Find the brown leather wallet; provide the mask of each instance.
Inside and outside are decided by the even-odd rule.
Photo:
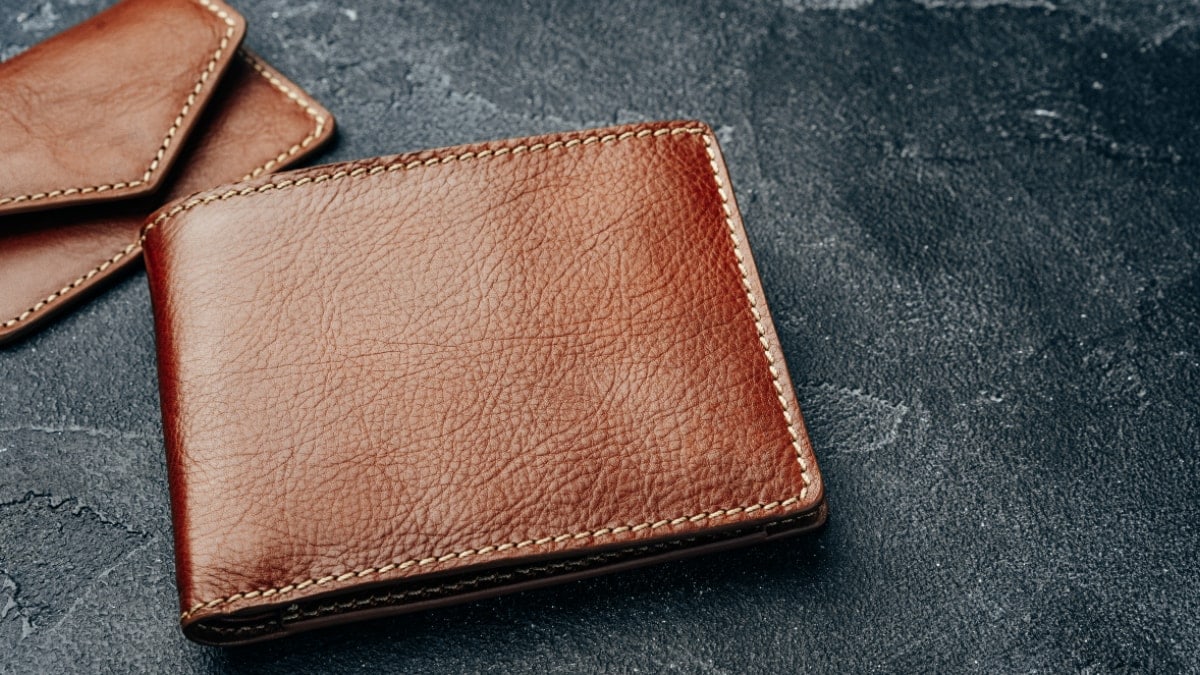
[[[203,188],[274,171],[312,152],[332,135],[332,116],[262,60],[238,48],[246,29],[241,16],[219,0],[126,0],[0,65],[0,92],[5,106],[0,118],[0,344],[35,327],[139,259],[138,233],[147,215],[167,202]]]
[[[703,123],[670,122],[471,145],[297,171],[208,191],[163,209],[147,225],[146,255],[154,309],[184,634],[198,642],[243,644],[341,621],[422,609],[802,532],[826,519],[822,484],[715,136]]]

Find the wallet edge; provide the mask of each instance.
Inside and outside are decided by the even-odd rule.
[[[603,527],[598,530],[545,537],[535,540],[491,545],[435,557],[380,564],[376,567],[326,574],[272,588],[249,589],[189,605],[184,600],[180,621],[186,626],[206,616],[239,612],[244,609],[274,604],[280,596],[332,584],[331,590],[362,585],[362,577],[382,575],[416,566],[529,545],[583,537],[595,537],[668,525],[672,526],[740,515],[731,527],[759,520],[750,516],[756,512],[783,509],[773,520],[779,520],[824,507],[824,488],[787,370],[749,247],[744,228],[715,134],[709,126],[699,121],[673,121],[620,126],[478,143],[315,167],[273,176],[269,179],[237,183],[204,191],[166,206],[148,219],[144,234],[151,248],[172,230],[169,221],[206,204],[329,181],[350,179],[505,154],[531,153],[594,143],[611,143],[639,137],[688,134],[700,136],[713,172],[715,191],[719,195],[747,297],[772,380],[781,403],[803,485],[796,494],[770,502],[727,508],[627,526]],[[726,527],[689,531],[674,538]],[[411,579],[415,576],[394,575],[390,579]],[[315,591],[309,591],[303,598],[313,597]],[[652,539],[631,540],[639,544]]]
[[[828,506],[824,497],[809,509],[780,518],[736,523],[712,529],[572,551],[499,561],[450,573],[356,585],[293,601],[259,604],[228,612],[217,612],[181,621],[181,630],[187,638],[200,644],[224,647],[239,646],[282,638],[355,621],[377,619],[445,608],[520,592],[560,586],[575,581],[781,540],[809,533],[823,527],[828,521]],[[421,595],[428,589],[470,587],[474,578],[517,576],[518,580],[409,602],[384,603],[373,607],[370,601],[375,596]],[[568,570],[562,574],[520,576],[522,569],[558,566]],[[586,565],[588,558],[603,558],[616,555],[616,562]],[[646,555],[639,552],[659,548],[662,552]],[[584,563],[576,569],[570,569],[576,563]]]

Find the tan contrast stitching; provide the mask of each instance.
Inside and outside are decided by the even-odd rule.
[[[697,533],[692,536],[592,554],[556,562],[537,565],[524,565],[514,568],[476,575],[438,584],[377,593],[351,600],[311,605],[312,609],[305,609],[299,605],[292,605],[280,616],[257,624],[232,627],[200,623],[195,626],[197,631],[228,635],[254,633],[268,627],[281,627],[285,623],[368,607],[389,606],[411,597],[431,597],[440,593],[479,588],[491,582],[504,583],[522,578],[529,578],[530,574],[588,569],[595,565],[653,551],[670,551],[705,539],[704,533]],[[773,525],[785,525],[807,519],[809,515],[799,515],[777,521]],[[746,530],[742,529],[731,532],[734,537]]]
[[[602,538],[628,532],[639,532],[743,514],[768,511],[793,505],[803,499],[803,489],[801,495],[784,500],[718,510],[709,512],[614,527],[606,527],[594,530],[528,539],[487,546],[434,556],[411,559],[339,574],[329,574],[276,588],[243,592],[197,604],[181,614],[182,621],[200,611],[240,600],[276,597],[311,587],[387,573],[391,571],[441,564],[453,560],[531,547],[537,547],[560,543],[571,540]]]
[[[214,14],[225,23],[226,29],[218,45],[185,101],[184,105],[173,121],[150,164],[139,179],[86,187],[60,189],[11,197],[0,197],[0,206],[28,201],[37,201],[51,198],[131,189],[146,184],[158,169],[165,154],[170,147],[178,130],[190,112],[203,88],[215,70],[217,64],[228,47],[236,29],[236,23],[228,12],[213,5],[210,0],[195,0],[203,7]]]
[[[57,291],[51,294],[17,316],[0,324],[0,328],[7,329],[34,316],[49,305],[60,299],[97,275],[105,271],[135,250],[141,244],[140,240],[127,246],[110,258],[106,260],[99,265]]]
[[[597,135],[547,143],[522,144],[516,146],[465,152],[458,154],[431,157],[421,160],[359,167],[351,170],[341,169],[332,172],[308,175],[295,179],[289,179],[198,197],[176,205],[168,211],[160,214],[143,228],[142,239],[152,230],[165,221],[179,214],[209,203],[255,194],[350,178],[358,178],[376,175],[387,172],[404,171],[462,161],[563,149],[600,143],[611,143],[629,139],[684,134],[698,135],[705,133],[702,128],[680,128],[646,129],[615,134]]]
[[[303,139],[282,152],[274,158],[245,175],[242,180],[252,179],[272,170],[276,166],[305,149],[323,134],[328,120],[321,111],[316,108],[299,92],[293,89],[267,70],[261,62],[242,50],[240,55],[253,69],[290,100],[304,110],[316,123],[315,128]]]
[[[226,191],[186,201],[158,216],[143,229],[143,239],[154,228],[174,216],[205,204],[261,193],[344,179],[377,175],[384,172],[403,171],[455,162],[616,142],[630,139],[684,134],[700,136],[710,163],[744,290],[782,412],[804,483],[799,495],[782,500],[723,509],[655,521],[533,538],[396,562],[343,573],[335,572],[274,588],[246,591],[196,604],[181,614],[181,620],[186,620],[198,612],[241,600],[276,597],[311,587],[387,573],[393,571],[444,563],[448,561],[517,549],[550,545],[572,540],[603,538],[627,532],[637,532],[786,507],[797,503],[804,498],[811,483],[795,423],[787,402],[773,355],[737,236],[730,202],[722,179],[714,148],[715,141],[700,127],[676,127],[623,132],[619,134],[595,135],[579,138],[430,157],[426,159],[339,170]]]
[[[305,149],[322,135],[328,122],[327,118],[305,98],[269,72],[261,63],[245,52],[239,52],[240,56],[258,73],[314,119],[315,127],[304,139],[285,150],[277,156],[243,177],[243,180],[258,176]],[[62,288],[46,297],[19,315],[0,324],[0,328],[7,329],[34,316],[47,306],[58,300],[131,254],[141,246],[145,237],[139,237],[136,241],[126,246],[112,256]]]
[[[807,464],[804,458],[794,418],[790,410],[783,386],[779,378],[779,373],[754,292],[749,277],[733,220],[732,208],[720,172],[712,140],[707,134],[702,137],[721,201],[726,225],[732,240],[734,254],[760,343],[763,349],[777,398],[781,406],[787,429],[806,490],[810,483]]]

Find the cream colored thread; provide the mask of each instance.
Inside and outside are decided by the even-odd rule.
[[[504,155],[555,150],[596,143],[611,143],[628,139],[684,134],[697,135],[705,133],[703,129],[687,127],[648,129],[562,141],[557,141],[545,144],[522,145],[449,155],[369,167],[361,167],[351,170],[339,169],[330,173],[317,174],[241,188],[195,198],[177,205],[168,211],[160,214],[143,228],[142,241],[149,232],[168,219],[199,206],[216,201],[223,201],[237,197],[335,180],[377,175],[384,172],[403,171],[460,161],[499,157]]]
[[[714,146],[715,140],[706,134],[701,137],[710,163],[722,206],[725,222],[731,238],[735,259],[741,278],[742,285],[747,297],[755,328],[764,351],[768,369],[777,398],[780,403],[786,426],[797,461],[801,470],[801,477],[806,491],[811,482],[807,472],[808,468],[799,439],[799,435],[785,395],[766,330],[758,310],[758,305],[740,247],[736,228],[733,219],[732,208],[721,175]]]
[[[110,258],[64,287],[40,301],[19,315],[0,324],[0,328],[9,328],[14,325],[28,319],[42,310],[47,306],[71,292],[97,275],[103,272],[131,253],[141,245],[141,239],[127,246]]]
[[[768,366],[801,472],[804,485],[799,495],[782,500],[640,523],[490,545],[447,554],[416,558],[355,571],[317,577],[275,588],[242,592],[196,604],[181,614],[181,620],[186,620],[197,612],[240,600],[281,595],[314,586],[466,558],[534,546],[542,546],[574,539],[597,538],[674,526],[741,514],[747,514],[791,506],[804,498],[811,483],[794,423],[778,377],[778,372],[745,265],[732,217],[732,211],[713,148],[713,142],[703,128],[677,127],[589,136],[585,138],[466,152],[438,157],[336,171],[241,188],[189,200],[158,216],[143,229],[142,240],[153,229],[168,219],[202,205],[248,195],[347,178],[354,178],[468,160],[615,142],[628,139],[684,134],[701,136],[722,204],[722,209],[756,330],[763,347]]]
[[[637,532],[675,526],[759,511],[768,511],[793,505],[803,498],[803,491],[800,496],[746,507],[734,507],[710,512],[615,527],[605,527],[589,531],[537,538],[492,545],[436,556],[412,559],[340,574],[331,574],[276,588],[243,592],[197,604],[181,615],[181,620],[185,620],[199,611],[242,600],[283,595],[310,587],[386,573],[390,571],[441,564],[448,561],[533,546],[542,546],[575,539],[598,538],[629,532]]]
[[[210,0],[195,0],[203,7],[214,14],[226,24],[226,29],[215,51],[205,67],[161,143],[154,157],[140,179],[79,188],[58,189],[46,192],[9,197],[0,197],[0,206],[27,201],[35,201],[57,197],[114,191],[134,188],[146,184],[159,167],[178,130],[194,105],[197,98],[212,74],[234,35],[236,24],[228,12],[213,5]]]
[[[325,116],[304,98],[266,70],[258,61],[245,52],[239,52],[240,56],[257,72],[293,102],[301,107],[314,119],[316,126],[300,143],[293,145],[273,159],[243,177],[243,180],[257,176],[301,151],[322,135],[327,123]],[[7,329],[31,317],[132,253],[141,246],[145,236],[140,236],[138,240],[128,245],[100,264],[72,282],[34,305],[21,314],[0,324],[0,328]]]
[[[291,146],[271,160],[260,166],[244,176],[242,180],[255,178],[264,173],[268,172],[276,166],[305,149],[323,134],[327,123],[326,117],[317,109],[299,92],[294,90],[274,75],[267,71],[260,61],[244,52],[239,52],[244,60],[273,86],[306,112],[316,123],[314,130],[298,143]]]

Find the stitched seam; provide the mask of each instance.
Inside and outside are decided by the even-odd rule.
[[[495,580],[503,583],[528,574],[585,568],[596,563],[602,564],[608,560],[644,553],[656,548],[663,548],[666,544],[651,544],[553,563],[520,567],[516,569],[475,576],[452,582],[373,594],[364,598],[330,603],[305,610],[298,606],[293,610],[289,607],[290,613],[254,625],[227,627],[198,623],[197,628],[202,631],[220,634],[243,634],[262,630],[267,627],[356,609],[404,600],[411,597],[434,595],[447,591],[456,592],[463,589],[477,588]],[[686,538],[681,543],[691,542],[695,538]]]
[[[448,561],[531,547],[538,547],[583,539],[598,539],[628,532],[633,533],[738,515],[769,511],[790,506],[799,502],[807,491],[805,487],[800,495],[783,500],[742,507],[735,507],[673,518],[614,527],[603,527],[596,530],[527,539],[491,545],[435,556],[411,559],[339,574],[330,574],[275,588],[236,593],[226,597],[195,604],[181,615],[182,621],[201,611],[241,600],[276,597],[315,586],[361,578],[412,568],[443,564]]]
[[[151,231],[172,217],[209,203],[278,190],[283,190],[349,178],[359,178],[444,164],[505,156],[556,150],[602,143],[611,143],[629,139],[684,134],[698,135],[704,133],[704,129],[679,127],[624,132],[620,134],[595,135],[567,140],[465,152],[453,155],[435,156],[426,159],[358,167],[352,170],[340,169],[332,172],[311,174],[295,179],[289,179],[215,193],[187,200],[160,214],[143,228],[142,239]]]
[[[327,118],[303,96],[266,70],[262,64],[245,52],[239,50],[239,55],[257,72],[279,91],[313,118],[316,126],[306,137],[242,178],[244,180],[260,175],[305,149],[322,135],[328,122]],[[0,328],[6,329],[33,317],[47,306],[67,295],[96,276],[104,272],[140,247],[145,237],[139,237],[136,241],[126,246],[109,258],[57,291],[38,302],[19,315],[0,324]]]
[[[702,138],[710,163],[720,199],[725,221],[732,243],[734,254],[757,334],[765,356],[777,398],[780,404],[797,462],[801,470],[801,477],[806,491],[811,482],[794,418],[789,408],[776,363],[749,276],[733,219],[733,213],[725,183],[721,177],[720,170],[712,139],[706,134]]]
[[[226,29],[215,50],[185,101],[184,105],[173,121],[150,164],[139,179],[118,182],[93,186],[60,189],[11,197],[0,197],[0,206],[28,201],[37,201],[51,198],[131,189],[146,184],[158,169],[178,130],[187,117],[208,80],[215,70],[216,66],[232,39],[236,28],[236,23],[226,11],[213,5],[210,0],[195,0],[198,4],[214,14],[225,23]]]
[[[20,314],[0,324],[0,328],[6,329],[34,317],[48,306],[69,294],[85,283],[108,269],[130,254],[140,246],[141,239],[126,246],[114,255],[86,273],[38,302]]]
[[[241,600],[274,597],[316,586],[416,567],[441,564],[448,561],[533,546],[537,547],[580,539],[597,539],[627,532],[636,532],[791,506],[805,497],[811,483],[795,423],[787,402],[758,305],[740,247],[733,219],[732,209],[714,149],[715,141],[700,127],[676,127],[623,132],[619,134],[593,135],[579,138],[430,157],[426,159],[359,167],[351,170],[342,169],[207,195],[181,203],[158,216],[143,229],[142,240],[153,229],[176,215],[213,202],[325,182],[376,175],[387,172],[404,171],[456,162],[548,151],[595,144],[614,143],[629,139],[687,134],[700,136],[710,163],[744,290],[791,441],[804,485],[797,496],[778,501],[741,506],[629,525],[527,539],[403,561],[342,573],[333,573],[270,589],[245,591],[195,604],[180,615],[183,621],[201,611]]]
[[[240,56],[259,74],[273,86],[295,104],[301,108],[315,121],[316,125],[312,131],[298,143],[291,146],[273,158],[244,176],[241,180],[249,180],[270,171],[276,166],[305,149],[324,133],[327,122],[325,115],[318,109],[300,92],[290,87],[269,71],[265,67],[260,61],[244,51],[239,51]]]
[[[369,607],[392,606],[409,598],[483,587],[494,581],[504,583],[544,572],[569,572],[579,569],[593,569],[597,564],[603,565],[614,559],[618,560],[655,550],[666,551],[676,550],[706,538],[702,532],[689,537],[593,554],[582,557],[538,565],[524,565],[511,569],[485,574],[480,574],[440,584],[374,593],[361,598],[316,605],[306,610],[299,604],[288,606],[288,613],[253,625],[230,627],[198,623],[194,629],[204,632],[229,635],[253,633],[269,627],[282,628],[283,624]],[[773,525],[785,525],[803,520],[806,516],[796,516],[778,521]]]

